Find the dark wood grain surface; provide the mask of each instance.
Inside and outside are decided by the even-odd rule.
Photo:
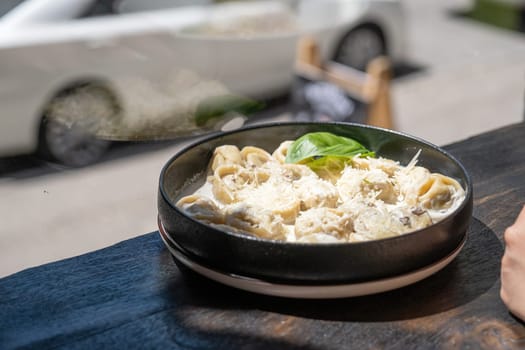
[[[475,208],[466,246],[452,263],[435,275],[411,286],[372,296],[334,300],[299,300],[261,296],[223,286],[192,274],[182,273],[175,265],[156,232],[139,237],[93,253],[23,271],[0,280],[0,348],[91,348],[258,349],[489,349],[525,349],[525,325],[508,313],[499,296],[499,264],[503,253],[502,234],[505,228],[512,223],[525,201],[525,124],[521,123],[487,133],[450,145],[446,149],[464,164],[473,180]]]

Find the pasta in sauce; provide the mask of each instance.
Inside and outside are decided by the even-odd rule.
[[[354,156],[337,177],[324,178],[305,165],[285,163],[286,154],[293,141],[285,141],[271,154],[260,148],[249,146],[240,149],[232,145],[226,145],[216,148],[210,163],[206,183],[194,193],[180,199],[176,204],[191,217],[221,229],[254,235],[262,238],[292,242],[304,242],[319,243],[364,241],[396,236],[426,227],[443,219],[461,204],[465,196],[464,190],[456,180],[438,173],[432,173],[427,169],[417,165],[417,154],[407,166],[386,158],[363,158],[358,155]]]

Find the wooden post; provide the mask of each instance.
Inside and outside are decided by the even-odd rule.
[[[315,39],[311,37],[301,37],[297,45],[295,68],[297,72],[308,77],[313,80],[324,80],[342,88],[350,94],[356,96],[368,105],[367,118],[366,123],[371,125],[389,129],[394,129],[392,111],[390,98],[391,72],[390,61],[385,57],[379,57],[372,60],[368,65],[366,73],[356,70],[356,69],[332,62],[323,63],[321,57],[318,46]]]
[[[296,62],[300,64],[303,64],[319,68],[321,68],[322,65],[318,46],[315,40],[311,37],[301,37],[297,45]]]
[[[368,108],[368,124],[376,126],[390,129],[394,128],[390,94],[391,76],[391,69],[389,61],[386,57],[378,57],[370,62],[367,68],[368,77],[364,89],[364,93],[368,101],[370,101]]]

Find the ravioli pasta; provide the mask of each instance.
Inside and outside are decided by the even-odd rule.
[[[286,156],[292,141],[285,141],[271,154],[261,148],[248,146],[241,149],[232,145],[226,145],[216,148],[210,163],[206,183],[194,193],[180,199],[176,204],[191,217],[221,229],[244,233],[268,239],[296,242],[324,243],[366,241],[399,235],[426,227],[441,220],[457,208],[465,198],[465,192],[456,180],[438,173],[432,173],[427,169],[417,165],[417,155],[406,167],[391,159],[354,156],[336,178],[316,173],[306,165],[285,163]]]

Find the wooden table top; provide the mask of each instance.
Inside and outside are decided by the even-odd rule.
[[[465,247],[454,261],[438,273],[420,282],[397,290],[370,296],[332,300],[300,300],[263,296],[237,290],[194,276],[186,279],[175,265],[156,231],[96,252],[26,270],[0,280],[0,349],[27,346],[41,348],[126,348],[225,349],[409,349],[413,348],[512,349],[525,348],[525,326],[509,313],[499,297],[500,281],[499,274],[500,262],[504,249],[501,237],[505,228],[513,222],[525,201],[525,123],[520,123],[479,135],[444,147],[462,162],[471,176],[474,184],[474,212]]]

